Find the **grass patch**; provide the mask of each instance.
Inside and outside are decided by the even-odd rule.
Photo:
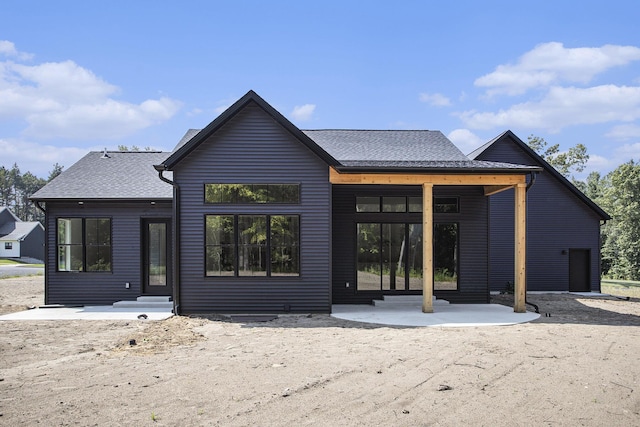
[[[30,264],[15,260],[11,259],[0,259],[0,266],[5,265],[16,266],[25,267],[44,268],[44,264]]]
[[[603,293],[611,294],[612,295],[629,297],[636,298],[640,298],[640,281],[614,280],[606,279],[601,280],[601,289]]]

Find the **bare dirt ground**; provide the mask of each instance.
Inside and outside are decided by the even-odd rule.
[[[505,327],[461,328],[400,328],[347,322],[324,315],[287,315],[268,323],[230,323],[203,317],[174,317],[162,322],[136,321],[0,321],[0,425],[15,426],[21,425],[258,426],[462,426],[639,426],[640,418],[640,300],[562,295],[529,295],[529,300],[539,305],[544,316],[535,322]],[[0,313],[6,313],[30,305],[42,304],[42,276],[0,280]],[[495,301],[510,304],[513,296],[497,296]]]

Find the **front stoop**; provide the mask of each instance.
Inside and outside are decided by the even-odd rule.
[[[382,300],[373,300],[373,305],[377,307],[385,307],[408,306],[414,306],[421,307],[422,305],[423,299],[422,295],[384,295]],[[442,299],[436,299],[435,294],[433,297],[433,305],[445,305],[450,302]]]
[[[173,303],[170,296],[140,296],[134,301],[119,301],[114,303],[113,306],[114,309],[124,308],[131,309],[129,308],[144,309],[173,310]]]

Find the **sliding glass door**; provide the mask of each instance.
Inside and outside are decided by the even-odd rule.
[[[423,270],[422,225],[407,223],[358,223],[357,229],[357,291],[418,291],[422,289]],[[458,228],[456,223],[434,224],[434,269],[435,289],[457,290],[458,252]]]

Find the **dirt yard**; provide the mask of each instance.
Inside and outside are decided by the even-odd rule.
[[[269,323],[231,323],[200,317],[174,317],[162,322],[138,321],[0,321],[0,425],[221,426],[499,426],[640,426],[640,300],[560,295],[530,295],[529,300],[539,305],[544,316],[535,322],[507,327],[429,328],[387,327],[347,322],[324,315],[285,316]],[[42,303],[42,276],[0,280],[0,314]],[[512,297],[498,296],[497,302],[512,303]]]

